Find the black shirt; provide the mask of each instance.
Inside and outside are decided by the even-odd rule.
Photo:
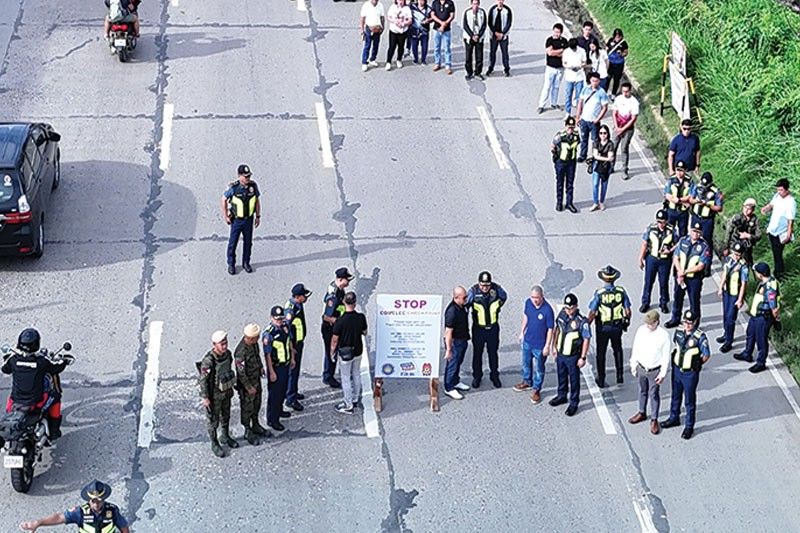
[[[553,50],[563,50],[567,48],[568,42],[565,38],[561,37],[557,39],[551,36],[546,39],[545,48],[552,47]],[[552,56],[546,55],[546,65],[552,68],[563,68],[562,57],[560,56]]]
[[[10,396],[16,405],[27,407],[32,406],[40,401],[44,393],[44,379],[46,374],[58,374],[66,368],[67,362],[55,364],[48,359],[37,354],[27,354],[23,356],[17,355],[11,356],[2,367],[2,373],[12,374],[12,390]]]
[[[592,35],[589,36],[589,38],[584,38],[582,35],[577,38],[578,43],[578,47],[584,49],[586,56],[586,62],[588,62],[589,46],[590,42],[594,42],[598,44],[599,48],[599,43],[597,39]]]
[[[365,334],[367,330],[367,321],[365,315],[356,311],[348,311],[337,319],[333,327],[333,335],[339,337],[338,342],[338,347],[353,347],[356,358],[363,354],[362,334]]]
[[[433,13],[440,21],[446,21],[450,16],[450,15],[455,13],[455,7],[452,0],[444,0],[443,3],[438,0],[434,0],[432,6],[431,5]],[[446,25],[444,31],[449,33],[452,21]],[[434,28],[439,32],[439,24],[434,21]]]
[[[455,302],[451,301],[447,307],[445,313],[445,328],[453,328],[453,339],[464,340],[469,340],[468,313],[465,306],[458,306]]]

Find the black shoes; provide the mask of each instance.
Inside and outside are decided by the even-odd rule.
[[[578,213],[578,209],[572,204],[568,204],[566,207],[567,210],[574,214]]]
[[[571,405],[565,411],[566,416],[574,416],[578,409],[577,406]]]
[[[278,421],[279,422],[269,423],[268,422],[268,426],[275,430],[280,432],[285,430],[285,427]]]
[[[604,380],[599,380],[601,379],[597,378],[595,380],[596,385],[600,388],[606,388],[607,386],[607,385]]]
[[[686,429],[685,427],[681,435],[681,438],[685,440],[689,440],[693,435],[693,428],[691,428],[687,427]]]
[[[505,77],[510,77],[510,71],[505,71],[504,73]]]
[[[235,275],[236,273],[236,269],[234,265],[228,265],[227,272],[231,275]]]
[[[473,75],[469,74],[465,75],[465,80],[467,80],[468,81],[473,79]]]
[[[487,77],[492,75],[493,71],[493,68],[490,68],[486,71],[486,75]]]
[[[740,361],[748,362],[752,363],[754,361],[753,360],[752,356],[747,356],[742,353],[738,353],[733,355],[733,358]]]
[[[296,400],[291,403],[288,403],[285,405],[295,411],[304,411],[304,406],[298,401]]]
[[[755,364],[749,368],[749,372],[756,374],[764,371],[768,368],[764,365],[760,364]]]
[[[732,346],[733,345],[725,343],[727,344],[723,344],[719,349],[720,352],[722,353],[726,353],[732,350]]]
[[[476,389],[480,387],[481,381],[481,379],[479,378],[474,378],[472,381],[472,388]]]
[[[616,383],[619,384],[623,384],[624,381],[623,376],[624,375],[619,374],[621,375],[617,375],[616,379]]]
[[[248,273],[252,273],[253,271],[253,269],[249,263],[244,263],[243,266],[244,271]]]
[[[577,163],[584,163],[586,160],[586,158],[584,157],[578,157],[577,159]]]
[[[495,377],[490,379],[494,387],[497,388],[501,388],[502,386],[501,382],[499,378],[500,377]]]
[[[558,212],[562,212],[563,211],[563,207],[562,204],[558,203],[556,206],[555,210]]]
[[[291,413],[287,411],[281,411],[279,414],[279,418],[289,418],[291,417]]]
[[[556,407],[557,406],[562,405],[567,403],[568,401],[566,397],[555,397],[548,402],[550,406]]]
[[[323,382],[332,388],[337,389],[341,388],[341,383],[337,380],[335,378],[331,378],[327,380],[323,380]]]
[[[667,328],[673,328],[679,325],[679,321],[674,319],[672,319],[663,325]]]
[[[661,423],[661,427],[665,429],[679,426],[680,424],[680,420],[678,419],[672,419],[670,418]]]
[[[665,314],[666,314],[670,313],[670,309],[668,305],[669,304],[662,304],[660,307],[661,312]]]
[[[295,396],[297,400],[303,400],[306,398],[304,394],[300,393],[296,393]]]
[[[725,337],[723,334],[715,339],[717,343],[724,343],[725,339]]]
[[[639,312],[642,313],[646,313],[649,309],[650,306],[645,304],[642,304],[639,309]]]

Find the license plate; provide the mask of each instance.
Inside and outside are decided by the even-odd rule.
[[[10,469],[17,468],[23,468],[23,461],[24,457],[21,455],[5,455],[3,463],[4,468]]]
[[[115,39],[114,43],[115,47],[126,47],[127,45],[127,41],[124,39]]]

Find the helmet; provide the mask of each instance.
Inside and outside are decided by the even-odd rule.
[[[25,328],[20,334],[18,338],[17,348],[28,353],[34,353],[39,351],[41,338],[39,332],[33,328]]]

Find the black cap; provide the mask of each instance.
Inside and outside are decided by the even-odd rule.
[[[306,289],[302,283],[298,283],[293,286],[291,292],[292,296],[310,296],[312,293],[312,291]]]
[[[661,209],[657,211],[656,216],[656,220],[659,221],[663,220],[666,221],[667,219],[667,214],[666,210],[662,209]]]
[[[478,278],[478,282],[481,283],[491,283],[492,281],[492,276],[490,272],[486,271],[482,271],[479,275]]]
[[[84,500],[89,501],[92,499],[98,498],[103,500],[107,500],[112,491],[109,485],[95,479],[81,489],[81,496]]]
[[[239,165],[237,171],[238,175],[248,176],[248,178],[252,174],[250,169],[248,165],[244,164],[240,164],[242,165]]]
[[[564,301],[564,305],[568,307],[577,306],[578,302],[577,298],[574,294],[570,293],[565,296]]]
[[[342,268],[338,268],[335,272],[336,279],[343,278],[347,279],[351,281],[354,277],[349,271],[346,267],[340,267]]]
[[[701,226],[700,222],[694,222],[693,224],[692,222],[690,229],[693,231],[698,231],[702,233],[702,224]]]
[[[273,318],[278,317],[283,317],[284,315],[284,308],[279,305],[277,305],[271,308],[271,315]]]
[[[737,253],[742,253],[743,249],[741,242],[736,241],[731,247],[731,251]]]
[[[606,282],[610,282],[614,281],[620,277],[621,273],[611,265],[607,265],[607,266],[600,270],[599,270],[597,274],[600,279]]]
[[[686,322],[690,322],[694,323],[695,322],[697,318],[695,315],[695,313],[690,310],[686,310],[683,314],[683,321]]]
[[[677,161],[675,165],[675,169],[685,170],[686,166],[684,162],[682,161]]]
[[[575,126],[576,122],[574,117],[570,116],[566,118],[565,123],[566,126]]]
[[[711,185],[713,182],[713,176],[711,172],[706,171],[702,175],[700,181],[701,185],[706,186]]]
[[[754,271],[755,271],[764,276],[770,276],[770,268],[768,264],[763,262],[758,262],[754,267]]]

